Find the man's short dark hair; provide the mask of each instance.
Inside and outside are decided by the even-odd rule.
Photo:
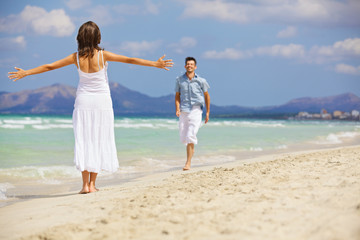
[[[185,60],[185,65],[186,65],[188,61],[194,61],[196,66],[197,64],[197,62],[195,58],[193,57],[187,57]]]

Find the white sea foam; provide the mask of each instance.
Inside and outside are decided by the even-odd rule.
[[[167,169],[171,167],[173,165],[170,163],[177,163],[170,160],[161,160],[153,158],[143,158],[144,164],[144,165],[148,165],[145,167],[148,169]]]
[[[282,128],[286,126],[282,123],[276,122],[243,122],[242,126],[253,127],[258,127],[275,128]]]
[[[354,138],[360,135],[360,133],[358,132],[342,132],[338,134],[338,137],[343,138]]]
[[[63,182],[62,181],[54,179],[42,179],[38,181],[38,182],[42,184],[53,185],[59,185]]]
[[[275,148],[277,149],[286,149],[289,147],[286,145],[280,145]]]
[[[169,129],[173,130],[178,128],[178,122],[177,120],[167,119],[132,119],[126,118],[124,119],[115,119],[114,126],[116,128],[137,129],[143,129],[141,128],[148,129]]]
[[[42,120],[40,119],[34,119],[27,118],[20,120],[8,119],[2,120],[5,122],[3,123],[10,124],[15,124],[24,125],[41,124],[42,122]]]
[[[34,118],[26,117],[22,119],[3,119],[0,124],[1,129],[2,128],[13,129],[24,129],[26,126],[30,126],[35,129],[42,130],[60,128],[72,128],[72,120],[70,119],[50,119]]]
[[[220,122],[210,122],[206,124],[209,124],[207,125],[214,126],[220,126],[224,125]]]
[[[252,147],[251,146],[250,151],[252,151],[259,152],[264,150],[260,147]]]
[[[160,128],[177,129],[178,127],[178,119],[173,120],[157,119],[123,119],[119,120],[115,120],[115,128],[136,128],[134,129],[142,128],[151,128],[156,129]],[[219,127],[239,127],[262,128],[281,128],[286,127],[284,123],[276,121],[262,121],[264,122],[258,121],[230,121],[227,120],[223,121],[210,121],[206,126]]]
[[[6,129],[24,129],[25,127],[24,125],[10,124],[1,124],[0,127]]]
[[[177,123],[171,124],[167,124],[163,122],[155,123],[157,122],[153,123],[141,122],[142,123],[136,122],[124,121],[122,122],[115,122],[114,125],[115,128],[119,128],[136,129],[144,128],[153,129],[165,128],[170,129],[177,129]]]
[[[238,126],[239,122],[229,121],[225,121],[224,120],[223,125],[228,126]]]
[[[329,134],[326,138],[327,143],[332,144],[338,144],[343,142],[339,139],[338,135],[334,134]]]
[[[6,194],[8,189],[13,188],[15,187],[11,184],[6,182],[4,183],[0,183],[0,200],[6,200],[7,198]]]
[[[46,124],[42,125],[32,125],[33,128],[40,130],[54,129],[59,128],[64,129],[73,128],[73,125],[71,124]]]
[[[347,132],[331,133],[327,135],[325,139],[321,139],[317,141],[314,142],[317,144],[339,144],[343,143],[344,140],[354,138],[360,136],[360,132],[356,132]]]
[[[177,125],[162,124],[157,124],[156,126],[160,128],[174,129],[178,129],[178,125],[176,124]]]
[[[56,181],[60,181],[59,179],[63,178],[67,178],[78,177],[79,173],[74,166],[52,166],[42,167],[28,166],[24,166],[24,167],[0,169],[0,178],[5,179],[28,180],[34,179],[38,179],[44,183],[54,184]]]
[[[154,125],[149,123],[150,124],[144,123],[115,123],[114,126],[116,128],[136,128],[134,129],[143,128],[157,128]]]
[[[253,121],[255,122],[249,121],[215,121],[213,122],[212,122],[207,123],[211,126],[221,126],[240,127],[259,128],[282,128],[286,126],[283,123],[271,121],[265,122],[267,121],[259,122]]]
[[[178,124],[178,120],[166,120],[166,123],[173,124]]]
[[[72,119],[56,119],[54,122],[60,123],[71,124],[73,123]]]

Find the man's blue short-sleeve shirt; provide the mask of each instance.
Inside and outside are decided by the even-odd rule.
[[[198,75],[196,73],[192,80],[189,80],[189,79],[186,74],[186,73],[176,78],[176,82],[175,91],[180,93],[180,111],[186,112],[190,112],[193,106],[200,106],[202,109],[204,105],[204,92],[207,92],[210,87],[206,80]]]

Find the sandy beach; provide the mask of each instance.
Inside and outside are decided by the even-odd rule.
[[[0,239],[185,239],[341,239],[360,239],[360,146],[275,155],[271,155],[210,167],[195,168],[188,172],[174,171],[145,177],[134,182],[102,188],[98,193],[80,195],[75,192],[41,196],[35,199],[20,202],[0,208]]]

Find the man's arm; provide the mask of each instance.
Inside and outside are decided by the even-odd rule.
[[[176,92],[175,99],[176,115],[178,118],[180,115],[180,92]]]
[[[206,113],[205,124],[209,121],[210,109],[210,96],[208,92],[204,92],[204,94],[206,109],[207,110]]]

